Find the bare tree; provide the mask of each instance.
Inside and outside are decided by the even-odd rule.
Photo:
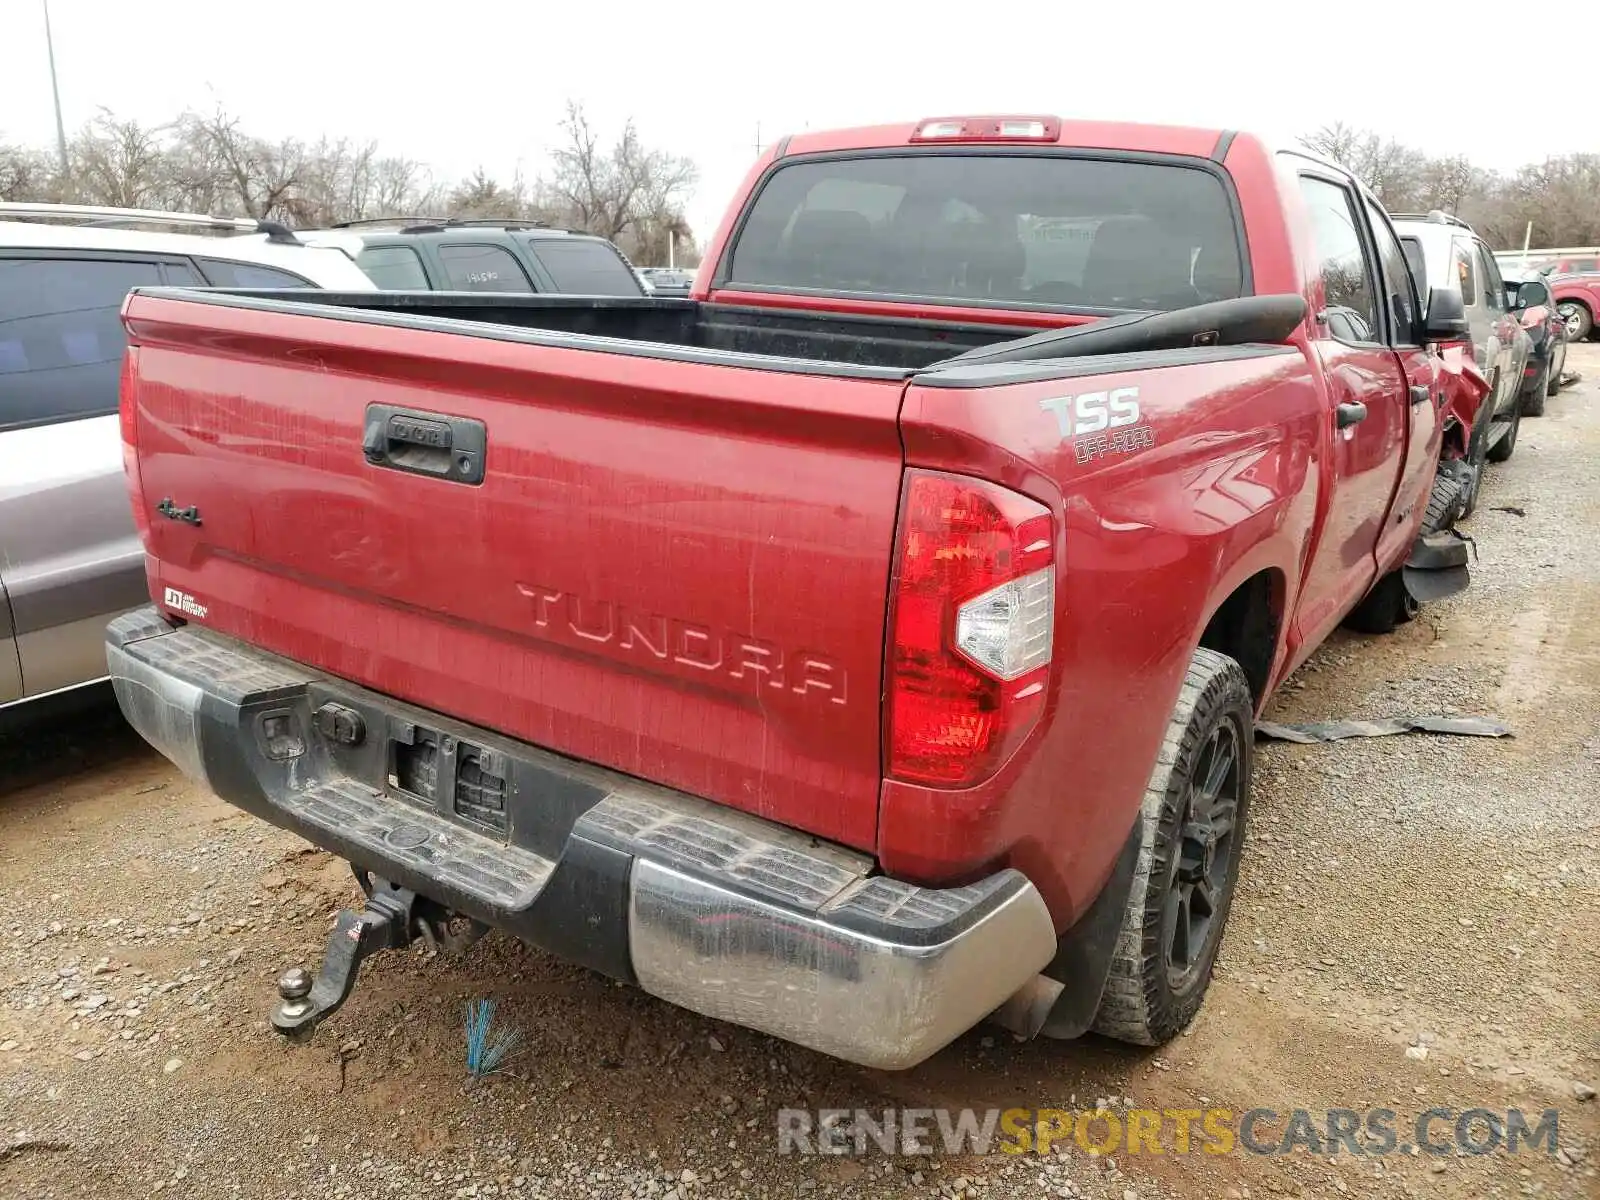
[[[225,183],[234,206],[248,216],[260,218],[287,217],[297,220],[311,215],[314,207],[298,194],[309,174],[309,150],[300,140],[291,138],[275,143],[243,133],[237,120],[219,109],[207,118],[191,113],[184,118],[189,136],[201,147]]]
[[[698,176],[691,160],[643,144],[632,121],[627,122],[613,144],[605,147],[580,104],[569,101],[562,129],[565,140],[552,154],[554,169],[547,185],[554,200],[575,226],[615,241],[630,231],[643,234],[640,244],[658,240],[663,248],[670,229],[687,226],[682,219],[682,201]]]
[[[0,143],[0,201],[46,200],[58,198],[57,169],[49,156],[36,149]]]
[[[104,108],[73,140],[69,150],[70,181],[75,195],[85,202],[131,208],[161,208],[170,201],[171,180],[165,148],[167,127],[145,127],[135,120],[120,121]]]

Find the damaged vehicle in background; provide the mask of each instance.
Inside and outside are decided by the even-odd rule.
[[[1447,354],[1468,355],[1487,383],[1487,393],[1474,386],[1461,395],[1453,388],[1445,428],[1441,473],[1456,478],[1461,490],[1460,517],[1469,516],[1475,510],[1485,464],[1504,462],[1513,455],[1523,409],[1524,373],[1532,354],[1532,341],[1513,306],[1492,251],[1466,222],[1437,210],[1424,215],[1405,214],[1394,217],[1394,225],[1420,290],[1450,288],[1459,295],[1466,322],[1462,337],[1444,340]]]
[[[527,295],[278,297],[148,288],[130,297],[122,430],[153,604],[112,624],[106,638],[121,707],[144,737],[223,798],[352,862],[369,899],[341,915],[319,974],[286,973],[274,1026],[301,1036],[345,1001],[364,956],[424,936],[449,945],[494,926],[673,1003],[875,1068],[911,1067],[987,1016],[1021,1034],[1163,1043],[1189,1024],[1205,995],[1238,877],[1251,786],[1255,719],[1284,679],[1343,621],[1386,630],[1468,583],[1464,543],[1436,519],[1441,396],[1450,367],[1430,346],[1466,335],[1460,292],[1436,287],[1424,312],[1388,216],[1344,169],[1241,133],[1014,116],[937,119],[784,138],[755,164],[712,243],[691,302],[583,301]]]
[[[1536,417],[1544,414],[1546,398],[1556,395],[1560,389],[1566,366],[1569,325],[1558,310],[1549,279],[1539,271],[1508,270],[1504,272],[1507,302],[1530,339],[1530,354],[1524,367],[1520,400],[1522,415]]]

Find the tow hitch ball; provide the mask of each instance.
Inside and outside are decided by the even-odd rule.
[[[481,923],[457,916],[410,891],[358,870],[356,875],[367,895],[367,905],[359,912],[348,909],[340,910],[315,981],[305,968],[297,966],[284,971],[277,982],[281,1001],[271,1014],[272,1026],[281,1034],[297,1039],[309,1036],[317,1023],[340,1008],[354,989],[361,962],[378,951],[404,948],[420,936],[435,949],[461,950],[487,931]]]

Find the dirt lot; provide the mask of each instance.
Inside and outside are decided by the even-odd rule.
[[[900,1196],[1503,1196],[1596,1197],[1600,1149],[1600,881],[1600,388],[1587,382],[1551,401],[1547,417],[1524,422],[1515,459],[1492,472],[1470,529],[1482,552],[1472,589],[1387,639],[1338,636],[1286,688],[1274,714],[1280,721],[1461,711],[1494,715],[1515,727],[1516,740],[1398,737],[1320,746],[1262,746],[1244,881],[1209,1002],[1189,1034],[1154,1055],[1102,1042],[1016,1044],[999,1030],[978,1029],[922,1067],[896,1076],[861,1070],[675,1009],[494,935],[458,959],[407,952],[371,962],[352,1001],[305,1046],[285,1044],[265,1024],[275,975],[288,964],[316,961],[332,912],[356,894],[340,863],[198,791],[103,712],[0,742],[0,1193],[3,1197]],[[1084,1154],[864,1160],[776,1155],[775,1114],[780,1107],[1089,1107],[1395,1109],[1402,1138],[1427,1107],[1559,1110],[1559,1153],[1418,1155]],[[464,1090],[462,1002],[491,995],[526,1038],[512,1071]],[[1571,364],[1600,380],[1600,346],[1575,349]]]

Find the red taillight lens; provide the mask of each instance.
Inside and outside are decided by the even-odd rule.
[[[1034,725],[1042,708],[1053,633],[1054,581],[1054,526],[1048,509],[1024,496],[975,479],[911,469],[905,480],[894,581],[888,689],[888,773],[896,779],[948,787],[969,786],[993,772]]]

